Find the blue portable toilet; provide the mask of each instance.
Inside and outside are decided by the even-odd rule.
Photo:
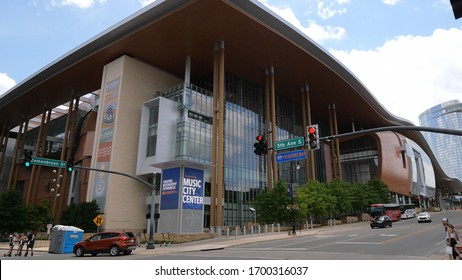
[[[83,240],[83,235],[84,231],[81,229],[73,226],[55,225],[52,229],[50,241],[49,253],[53,253],[62,254],[72,253],[73,247],[75,244]]]

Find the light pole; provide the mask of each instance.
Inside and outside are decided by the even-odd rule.
[[[292,184],[291,187],[291,195],[292,211],[292,234],[294,235],[296,234],[295,227],[295,215],[294,198],[294,184]]]
[[[251,207],[249,207],[249,210],[254,213],[254,222],[256,225],[256,209]]]
[[[152,189],[151,196],[151,200],[150,219],[150,232],[149,239],[147,243],[146,249],[155,249],[154,232],[154,224],[156,219],[155,214],[155,198],[156,180],[156,176],[154,176],[153,179]]]

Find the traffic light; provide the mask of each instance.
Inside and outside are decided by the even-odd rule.
[[[31,165],[32,157],[32,153],[33,155],[32,151],[25,151],[24,156],[24,164],[26,167],[30,167]]]
[[[319,136],[318,125],[316,124],[307,127],[308,139],[308,148],[311,150],[315,150],[320,148],[319,145]]]
[[[258,135],[256,138],[257,142],[254,145],[254,153],[259,156],[262,155],[266,155],[268,152],[267,142],[262,135]]]
[[[73,160],[68,160],[66,164],[66,169],[68,172],[72,172],[74,168],[74,165]]]

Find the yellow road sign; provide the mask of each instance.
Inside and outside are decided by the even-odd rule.
[[[102,215],[100,214],[94,218],[93,221],[98,227],[104,222],[104,219]]]

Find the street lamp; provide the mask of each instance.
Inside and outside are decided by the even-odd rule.
[[[157,180],[155,175],[153,178],[153,186],[151,192],[151,202],[150,221],[150,232],[149,239],[147,242],[146,250],[147,249],[155,249],[154,232],[154,225],[157,215],[156,216],[154,212],[155,204],[155,192]]]
[[[294,235],[296,234],[295,227],[295,211],[298,210],[298,206],[294,205],[294,201],[296,184],[294,183],[292,184],[291,185],[291,205],[290,205],[286,208],[291,211],[292,225],[292,234]]]
[[[254,213],[254,222],[256,225],[256,209],[251,207],[249,207],[249,210]]]

